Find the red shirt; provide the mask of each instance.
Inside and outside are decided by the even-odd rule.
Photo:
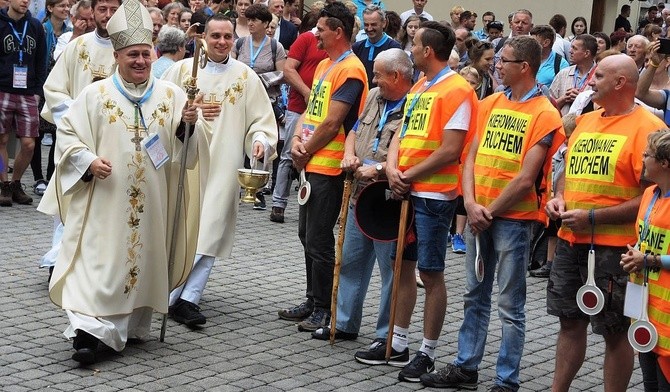
[[[311,31],[309,31],[299,35],[295,42],[292,44],[287,57],[297,60],[300,64],[297,69],[299,75],[304,83],[308,86],[312,86],[314,75],[318,64],[327,57],[326,51],[317,48],[317,39]],[[290,89],[288,100],[288,110],[298,113],[303,113],[306,109],[306,104],[304,98],[299,92],[294,89]]]

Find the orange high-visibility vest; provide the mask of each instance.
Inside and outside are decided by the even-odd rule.
[[[618,116],[602,117],[603,109],[589,113],[577,118],[577,126],[568,143],[565,168],[565,186],[563,195],[566,205],[566,210],[579,209],[603,208],[617,205],[641,195],[640,181],[643,169],[642,154],[646,147],[648,134],[666,126],[662,121],[638,105],[630,114]],[[623,246],[634,243],[636,239],[635,226],[632,222],[620,224],[599,224],[596,217],[594,244],[606,246]],[[577,233],[563,225],[558,233],[559,237],[571,243],[587,244],[591,242],[591,226]]]
[[[478,144],[474,167],[475,200],[479,204],[486,206],[490,205],[519,173],[528,151],[550,133],[555,131],[552,144],[548,150],[540,174],[546,174],[550,169],[552,156],[565,139],[560,114],[546,97],[542,96],[532,98],[524,102],[511,101],[501,92],[490,96],[481,102],[478,126]],[[540,220],[544,218],[540,213],[542,201],[546,186],[541,185],[538,189],[529,190],[525,195],[519,195],[517,203],[499,216],[506,218],[524,220]],[[540,184],[546,184],[546,176],[544,176]]]
[[[654,350],[659,356],[659,364],[667,379],[670,375],[670,271],[661,268],[659,271],[650,271],[648,283],[649,293],[648,314],[650,322],[656,327],[658,334],[658,342]],[[645,239],[647,252],[656,255],[670,255],[670,221],[668,217],[670,213],[670,198],[659,195],[649,214],[649,233]],[[644,226],[644,221],[655,192],[660,192],[657,186],[650,186],[644,191],[637,217],[638,238]],[[642,284],[642,274],[637,274],[635,281]]]
[[[465,79],[457,74],[453,74],[436,83],[421,94],[412,111],[404,137],[400,140],[398,158],[398,167],[402,172],[420,163],[435,151],[442,143],[444,127],[448,122],[462,103],[469,101],[472,111],[468,133],[464,145],[468,143],[472,134],[469,130],[474,129],[478,101],[474,92]],[[436,192],[443,193],[451,191],[457,188],[460,182],[459,162],[454,162],[443,167],[436,172],[414,181],[411,185],[411,191],[420,192]],[[415,84],[407,95],[405,110],[406,116],[410,105],[416,94],[422,90],[426,80],[425,76]]]
[[[328,57],[319,63],[315,72],[310,99],[307,105],[303,127],[303,143],[307,140],[327,117],[332,96],[348,79],[357,79],[361,81],[364,87],[358,108],[352,108],[360,115],[367,97],[367,75],[364,67],[356,55],[351,54],[330,69],[334,62]],[[341,173],[340,163],[344,153],[344,145],[346,137],[344,128],[341,124],[338,133],[327,145],[315,152],[305,167],[306,172],[335,176]],[[318,89],[319,81],[325,75],[323,81]]]

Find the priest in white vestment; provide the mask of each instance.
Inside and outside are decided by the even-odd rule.
[[[118,69],[114,74],[83,89],[63,117],[58,130],[55,183],[59,214],[65,225],[61,249],[58,256],[49,290],[51,300],[66,311],[70,324],[64,335],[74,339],[74,360],[86,365],[96,362],[98,342],[121,352],[129,338],[143,339],[149,335],[152,312],[167,313],[170,286],[168,276],[168,258],[172,239],[173,217],[182,144],[177,137],[181,121],[196,122],[196,107],[185,108],[186,95],[177,85],[151,77],[152,23],[147,10],[136,0],[127,0],[106,25],[114,47]],[[175,263],[170,280],[175,287],[187,277],[196,246],[188,246],[188,233],[180,223]],[[188,164],[195,166],[198,132],[189,147]],[[198,212],[188,211],[188,197],[180,210],[184,219]],[[47,200],[39,206],[41,211],[53,211]]]
[[[41,113],[41,117],[58,127],[62,126],[61,119],[80,92],[94,81],[101,80],[111,76],[115,68],[114,50],[107,29],[107,22],[120,6],[120,0],[95,0],[91,6],[96,27],[94,31],[82,35],[69,42],[57,60],[44,85],[45,104]],[[63,228],[60,219],[56,217],[52,248],[40,261],[40,268],[48,267],[53,270],[60,245],[61,235]],[[55,198],[55,189],[53,185],[46,192],[44,198],[51,199]]]
[[[261,80],[251,68],[229,56],[233,43],[233,25],[227,17],[217,13],[206,22],[205,37],[208,53],[208,60],[204,69],[199,71],[197,85],[203,95],[202,114],[207,121],[199,121],[196,127],[204,132],[205,137],[199,140],[199,166],[201,214],[197,253],[192,272],[185,284],[170,294],[170,314],[173,319],[190,327],[205,324],[206,319],[198,306],[215,259],[227,258],[232,251],[239,198],[239,186],[237,182],[237,169],[243,167],[244,154],[258,158],[273,159],[278,137],[278,131],[271,104]],[[192,59],[185,59],[175,64],[164,73],[162,78],[183,87],[191,73]]]

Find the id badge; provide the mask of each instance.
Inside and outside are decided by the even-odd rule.
[[[160,137],[155,133],[148,136],[143,142],[144,147],[150,158],[155,168],[158,169],[164,165],[168,160],[169,156],[166,150],[160,140]]]
[[[315,126],[311,124],[303,124],[302,129],[302,143],[305,143],[310,140],[310,139],[314,133],[315,130]]]
[[[13,74],[13,88],[27,89],[27,81],[28,71],[27,67],[23,66],[14,65]]]
[[[628,281],[626,291],[624,302],[624,315],[633,319],[637,319],[640,317],[642,306],[642,285]]]

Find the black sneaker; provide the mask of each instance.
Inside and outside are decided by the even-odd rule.
[[[517,390],[506,386],[498,385],[496,384],[487,391],[492,392],[516,392]]]
[[[420,378],[421,383],[425,386],[439,388],[459,388],[471,390],[477,390],[478,375],[478,371],[467,371],[460,367],[453,364],[448,364],[445,368],[441,369],[436,372],[422,375]]]
[[[298,325],[298,330],[302,332],[312,332],[322,327],[328,326],[330,321],[330,314],[324,309],[319,308],[315,308],[311,315],[302,321]]]
[[[359,362],[370,365],[378,365],[387,364],[396,367],[405,367],[409,362],[409,348],[405,348],[402,352],[398,352],[393,348],[388,363],[385,359],[386,345],[386,339],[382,338],[376,338],[367,350],[362,350],[355,353],[354,358]]]
[[[203,325],[207,322],[205,316],[200,313],[200,308],[194,303],[179,298],[174,305],[169,307],[169,315],[178,323],[184,324],[188,327],[193,327],[199,325]]]
[[[291,321],[301,321],[311,315],[314,309],[312,301],[306,301],[294,307],[280,310],[278,311],[278,315],[280,319]]]
[[[420,382],[420,377],[425,374],[433,372],[435,368],[434,366],[434,362],[426,353],[419,351],[413,359],[399,372],[398,379],[402,381],[412,382],[416,383]]]
[[[318,329],[311,333],[313,339],[322,340],[330,340],[330,327],[323,327]],[[335,335],[335,339],[342,340],[356,340],[358,336],[358,333],[352,333],[336,330]]]
[[[531,277],[544,278],[549,278],[551,270],[551,266],[552,262],[551,261],[547,261],[546,263],[539,268],[530,271],[529,274]]]
[[[256,200],[254,203],[253,209],[256,210],[266,210],[266,203],[265,198],[262,192],[259,192],[255,194]]]

